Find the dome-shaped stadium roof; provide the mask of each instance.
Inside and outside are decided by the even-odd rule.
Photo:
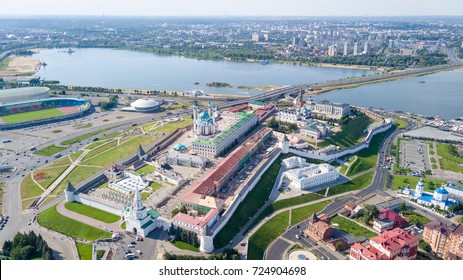
[[[16,88],[10,89],[0,90],[0,103],[6,103],[17,102],[30,101],[49,97],[49,88],[45,87],[23,87],[21,88]]]
[[[160,103],[154,100],[146,98],[141,98],[131,103],[131,107],[135,108],[136,109],[142,109],[140,110],[147,109],[151,109],[156,107],[160,105]]]

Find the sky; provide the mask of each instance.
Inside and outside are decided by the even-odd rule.
[[[0,0],[0,16],[55,15],[99,15],[116,16],[120,15],[131,16],[366,16],[403,16],[446,15],[463,16],[463,0],[458,0]]]

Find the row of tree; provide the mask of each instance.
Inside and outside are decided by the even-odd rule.
[[[36,259],[53,260],[53,254],[52,250],[44,240],[41,235],[37,235],[32,231],[28,233],[17,233],[14,237],[12,241],[8,240],[3,244],[2,251],[3,255],[7,256],[13,260],[27,260]]]

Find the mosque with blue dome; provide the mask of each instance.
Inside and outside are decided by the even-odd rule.
[[[424,181],[420,180],[416,186],[415,191],[411,191],[410,186],[407,185],[402,191],[403,194],[410,195],[410,199],[416,199],[417,203],[430,207],[433,206],[438,207],[442,210],[446,210],[457,202],[449,197],[449,193],[446,189],[447,185],[452,183],[443,184],[440,188],[435,189],[433,193],[425,192],[424,189]]]
[[[211,105],[210,100],[208,103],[207,111],[200,112],[200,109],[195,100],[194,104],[193,115],[193,131],[196,136],[201,137],[205,137],[213,135],[217,133],[217,124],[215,118],[220,117],[216,106]]]

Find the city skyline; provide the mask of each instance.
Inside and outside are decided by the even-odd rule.
[[[324,2],[295,0],[286,1],[283,7],[279,1],[272,0],[266,1],[264,6],[262,1],[249,1],[239,0],[232,2],[224,1],[200,0],[196,1],[174,0],[165,2],[142,0],[136,0],[129,2],[118,0],[111,1],[107,0],[92,1],[88,0],[77,1],[73,0],[68,1],[46,0],[37,1],[33,0],[20,0],[3,3],[0,16],[32,16],[59,15],[100,15],[104,14],[108,16],[366,16],[462,16],[463,3],[457,0],[427,1],[414,0],[408,1],[391,0],[379,2],[360,0],[345,1],[339,0],[333,0]]]

